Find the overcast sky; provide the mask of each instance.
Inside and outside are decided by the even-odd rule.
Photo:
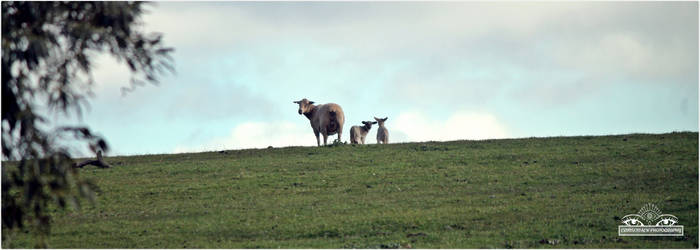
[[[386,117],[391,142],[639,133],[663,133],[675,131],[698,131],[698,2],[427,2],[336,2],[159,2],[144,16],[145,30],[163,32],[165,44],[173,47],[177,74],[162,78],[159,86],[145,86],[123,97],[118,89],[128,85],[128,70],[106,55],[97,58],[95,96],[82,122],[107,138],[112,148],[108,155],[124,155],[205,151],[227,149],[315,145],[316,141],[307,119],[297,113],[297,105],[291,102],[304,98],[320,103],[335,102],[343,107],[346,119],[343,141],[349,141],[349,128],[373,117]],[[367,143],[376,143],[376,125],[367,136]]]

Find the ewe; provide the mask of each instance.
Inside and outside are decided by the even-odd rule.
[[[323,135],[324,147],[327,143],[327,137],[330,135],[338,134],[338,140],[340,143],[344,121],[344,114],[342,108],[338,105],[334,103],[329,103],[315,106],[313,101],[310,101],[305,98],[299,101],[293,101],[300,106],[299,107],[298,113],[306,116],[310,121],[310,123],[317,140],[317,145],[320,146],[319,133]]]

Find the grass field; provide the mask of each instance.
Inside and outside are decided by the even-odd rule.
[[[698,248],[698,132],[684,132],[652,135],[645,134],[414,143],[379,145],[273,148],[184,154],[135,156],[106,158],[114,167],[110,169],[85,168],[81,170],[82,177],[93,179],[100,187],[95,205],[87,205],[80,211],[56,211],[49,247],[58,248],[434,248]],[[685,229],[685,237],[619,237],[617,231],[624,215],[635,213],[646,203],[653,203],[665,213],[676,215]],[[34,246],[30,233],[20,232],[2,244],[7,248],[25,248]]]

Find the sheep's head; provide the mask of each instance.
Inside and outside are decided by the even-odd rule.
[[[292,103],[295,103],[299,105],[298,113],[301,115],[302,114],[307,113],[312,111],[314,107],[314,102],[309,100],[305,98],[299,101],[295,101]]]
[[[387,117],[383,118],[383,119],[375,117],[374,118],[379,124],[379,126],[383,126],[385,121],[389,118]]]
[[[369,121],[362,121],[363,125],[364,124],[366,129],[369,130],[371,129],[372,125],[373,124],[377,124],[376,120],[375,122]]]

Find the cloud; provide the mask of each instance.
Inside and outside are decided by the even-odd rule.
[[[233,117],[259,118],[272,116],[277,113],[278,109],[272,109],[273,105],[266,97],[253,93],[247,87],[234,84],[220,85],[210,84],[206,87],[202,87],[197,84],[183,84],[172,90],[173,101],[167,108],[165,114],[170,117],[179,118],[183,117],[203,121],[212,121],[229,119]]]
[[[411,102],[415,100],[442,101],[446,103],[465,102],[474,105],[484,104],[490,94],[506,94],[504,86],[516,84],[538,85],[538,80],[520,81],[523,71],[535,77],[555,73],[577,71],[581,77],[575,78],[550,79],[558,85],[568,86],[584,80],[617,78],[644,83],[651,77],[668,81],[669,77],[684,80],[682,84],[697,84],[697,3],[667,3],[551,2],[529,3],[508,2],[494,3],[472,2],[400,3],[278,3],[252,2],[204,3],[163,2],[145,19],[150,30],[164,31],[166,43],[170,38],[186,63],[213,68],[222,67],[217,64],[232,54],[240,56],[235,64],[222,66],[234,75],[250,77],[258,85],[268,88],[279,86],[280,80],[299,88],[299,82],[333,84],[341,88],[355,82],[367,82],[363,75],[375,75],[390,71],[385,90],[398,92]],[[565,86],[557,94],[563,98],[578,98],[581,92]],[[603,91],[603,85],[599,84],[587,91]],[[347,76],[353,76],[360,81],[349,80]],[[443,92],[445,87],[456,91]],[[221,75],[221,70],[212,73]]]
[[[285,122],[286,121],[276,122],[245,122],[240,124],[233,128],[228,136],[221,138],[216,138],[200,145],[178,145],[173,151],[173,153],[193,152],[235,149],[252,148],[265,148],[269,146],[277,147],[294,146],[316,146],[315,138],[311,129],[309,126],[303,126],[299,123]]]
[[[388,126],[390,133],[390,139],[392,133],[396,132],[404,138],[397,138],[398,140],[389,140],[393,142],[406,141],[410,142],[421,141],[438,141],[459,140],[463,139],[472,140],[504,138],[511,136],[506,126],[499,121],[494,115],[487,113],[464,111],[458,111],[449,116],[446,120],[437,120],[431,119],[421,112],[417,111],[408,111],[400,113],[398,117]]]

